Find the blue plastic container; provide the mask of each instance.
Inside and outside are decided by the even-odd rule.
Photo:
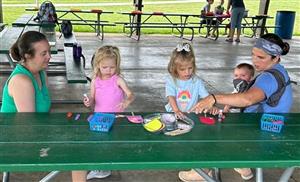
[[[104,132],[108,132],[111,128],[115,120],[115,116],[114,114],[100,113],[94,113],[94,114],[90,121],[89,122],[90,130],[93,131]]]
[[[296,13],[295,11],[277,11],[276,15],[276,19],[275,24],[276,27],[274,32],[279,36],[284,39],[290,39],[292,38],[294,25]]]
[[[263,114],[262,118],[261,119],[261,130],[274,132],[279,133],[280,133],[284,124],[284,117],[279,115],[269,114]]]

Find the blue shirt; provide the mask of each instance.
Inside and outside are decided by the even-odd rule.
[[[231,0],[232,9],[233,8],[245,8],[245,6],[243,0]]]
[[[253,86],[251,87],[255,87],[260,89],[264,92],[266,99],[257,104],[248,107],[243,111],[248,113],[253,112],[258,112],[258,108],[259,104],[262,104],[263,110],[263,112],[268,113],[288,113],[290,110],[292,106],[293,100],[292,87],[290,83],[286,88],[285,91],[281,97],[277,106],[273,107],[269,106],[266,102],[266,101],[273,93],[277,91],[278,84],[277,83],[276,79],[272,74],[267,72],[264,72],[258,76]],[[289,77],[287,72],[283,66],[279,64],[277,64],[272,67],[272,69],[276,69],[280,71],[284,76],[286,82],[288,81]]]
[[[169,75],[166,79],[166,85],[165,89],[166,93],[166,97],[170,96],[174,96],[178,107],[182,112],[186,112],[192,108],[198,102],[200,98],[203,98],[209,95],[202,81],[197,75],[194,76],[188,80],[184,80],[174,79],[170,76]],[[167,112],[172,112],[172,108],[169,103],[165,106]]]

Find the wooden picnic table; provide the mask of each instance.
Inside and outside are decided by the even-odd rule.
[[[1,150],[0,171],[37,171],[66,170],[91,170],[95,169],[112,170],[131,170],[205,168],[232,168],[237,167],[242,168],[246,167],[257,168],[283,168],[295,166],[300,166],[300,113],[294,113],[284,114],[285,124],[281,133],[273,133],[260,130],[260,122],[261,114],[241,113],[232,113],[227,115],[225,120],[212,125],[206,125],[199,122],[198,115],[192,114],[187,115],[196,122],[194,128],[188,133],[176,136],[167,136],[162,133],[151,133],[145,130],[141,124],[134,124],[129,122],[124,118],[117,118],[110,132],[106,133],[90,132],[87,120],[89,113],[81,113],[79,120],[74,120],[76,113],[69,120],[65,113],[0,113],[0,146]],[[145,115],[152,113],[134,113]]]
[[[32,21],[35,16],[31,15],[25,14],[12,23],[13,26],[5,31],[6,32],[1,32],[0,49],[0,54],[6,54],[10,65],[13,69],[16,63],[11,57],[9,53],[11,47],[18,39],[22,34],[28,31],[38,31],[44,34],[47,38],[51,47],[51,54],[57,54],[58,52],[56,44],[56,38],[55,25],[54,23],[40,22]],[[84,72],[84,68],[82,68],[81,64],[77,64],[73,61],[72,46],[70,47],[64,47],[65,60],[66,70],[66,74],[68,83],[87,83],[86,77]],[[76,41],[75,35],[73,33],[73,39],[69,39],[66,41],[72,41],[71,44]],[[5,70],[1,70],[1,73],[5,72]],[[55,72],[55,74],[61,74],[56,72]]]
[[[140,38],[142,28],[171,28],[173,34],[175,29],[179,34],[178,38],[184,38],[184,39],[193,40],[194,34],[194,28],[198,28],[200,26],[190,25],[188,23],[188,18],[191,17],[198,16],[194,14],[182,13],[177,13],[155,12],[147,12],[138,11],[134,11],[130,12],[119,12],[119,14],[126,15],[130,18],[127,22],[116,22],[116,24],[123,24],[123,33],[127,27],[130,31],[128,36],[137,40],[141,39]],[[192,33],[190,38],[186,38],[184,36],[184,32],[186,29],[190,29]],[[162,17],[162,22],[156,22],[151,19],[153,17]],[[140,22],[136,20],[140,19],[138,18],[142,16],[146,17],[144,18],[145,19],[139,18],[143,20]],[[173,19],[175,18],[176,20]]]
[[[101,16],[104,14],[113,14],[113,12],[111,11],[106,11],[99,9],[84,10],[80,9],[70,8],[72,9],[56,9],[56,12],[59,13],[58,20],[60,24],[63,20],[70,20],[72,23],[72,25],[87,25],[94,29],[98,37],[99,36],[103,41],[104,35],[104,27],[107,26],[115,26],[115,24],[114,23],[110,23],[107,21],[101,19]],[[96,18],[91,20],[92,19],[87,19],[82,16],[82,14],[95,14],[96,16]],[[27,8],[24,10],[29,11],[38,11],[38,9],[36,8]],[[71,18],[67,16],[72,14],[73,18],[74,19],[69,19]],[[75,16],[75,20],[74,18]]]
[[[34,15],[30,14],[24,14],[22,15],[16,20],[12,23],[12,26],[19,27],[17,26],[23,27],[27,25],[29,21],[33,19]]]
[[[64,53],[66,69],[66,75],[68,83],[87,83],[87,78],[85,72],[85,58],[83,57],[82,59],[75,61],[73,55],[73,45],[78,43],[74,34],[73,32],[72,36],[71,36],[67,38],[64,37]],[[83,62],[83,63],[81,62],[82,60]]]
[[[222,23],[229,18],[230,18],[230,15],[228,14],[222,14],[220,15],[216,14],[214,15],[198,15],[194,17],[200,18],[200,21],[195,23],[195,22],[190,24],[200,24],[199,33],[200,34],[201,34],[201,30],[202,28],[206,28],[206,33],[204,37],[207,38],[214,39],[212,40],[217,40],[219,36],[219,30],[220,28],[224,28],[227,26]]]
[[[16,64],[14,60],[10,57],[9,53],[10,49],[12,46],[18,39],[22,34],[28,31],[37,31],[41,32],[45,34],[51,46],[51,53],[53,54],[57,54],[58,51],[56,45],[55,31],[54,27],[49,27],[29,26],[23,26],[25,27],[18,26],[15,26],[8,28],[1,33],[0,46],[0,54],[4,54],[7,56],[9,63],[12,68],[14,68],[15,64]]]
[[[254,16],[247,16],[243,18],[244,22],[243,26],[242,27],[243,30],[247,28],[249,28],[252,32],[251,36],[249,37],[256,37],[257,33],[259,37],[265,33],[263,32],[268,32],[267,29],[268,28],[275,28],[275,26],[268,26],[266,25],[267,19],[272,19],[273,17],[266,15],[256,15]],[[258,34],[257,30],[260,29],[260,31]]]

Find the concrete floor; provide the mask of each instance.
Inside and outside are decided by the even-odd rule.
[[[121,60],[122,73],[135,94],[137,99],[134,102],[128,109],[128,111],[163,111],[166,100],[164,94],[164,78],[167,74],[167,66],[171,52],[174,48],[181,40],[177,38],[169,36],[142,36],[140,41],[138,42],[122,35],[108,34],[103,41],[99,40],[92,34],[76,34],[78,42],[82,45],[84,54],[88,63],[86,72],[89,76],[90,68],[90,60],[96,48],[108,44],[118,46],[121,52],[122,62]],[[209,92],[213,93],[228,92],[232,92],[232,72],[235,65],[242,62],[247,62],[251,63],[251,49],[255,40],[243,37],[240,44],[225,42],[225,38],[221,37],[217,41],[196,37],[192,43],[196,56],[197,68],[197,73],[204,81]],[[136,182],[140,181],[147,182],[157,181],[158,182],[171,182],[178,181],[178,171],[170,170],[171,171],[113,171],[113,175],[107,179],[90,181]],[[49,76],[50,91],[53,99],[58,100],[82,100],[82,94],[88,92],[89,88],[89,84],[67,84],[65,76]],[[287,40],[290,44],[291,48],[289,54],[282,57],[282,63],[287,69],[292,80],[299,81],[300,75],[300,53],[300,37],[295,37],[291,40]],[[11,173],[11,181],[38,181],[45,173]],[[65,105],[53,104],[52,112],[65,112],[69,111],[78,112],[87,112],[88,110],[82,105]],[[264,172],[264,178],[266,182],[270,182],[277,181],[283,169],[266,169]],[[222,172],[222,178],[224,182],[239,181],[244,181],[231,169],[224,169]],[[291,112],[300,112],[300,90],[299,85],[293,85],[294,97],[294,103]],[[70,181],[70,172],[62,172],[51,181]],[[64,59],[63,52],[53,56],[53,61],[60,62]],[[290,181],[300,181],[300,171],[298,168]],[[3,85],[8,75],[0,74],[0,84]],[[50,69],[64,70],[64,67],[59,66],[51,67]],[[6,61],[6,57],[0,54],[0,62]],[[58,40],[58,47],[62,49],[62,40]],[[0,69],[6,69],[6,66],[1,65]],[[0,87],[0,93],[2,96],[2,87]]]

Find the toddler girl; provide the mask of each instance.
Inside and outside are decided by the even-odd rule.
[[[94,112],[123,112],[129,105],[134,99],[134,95],[127,85],[126,81],[120,76],[120,56],[119,49],[114,46],[103,46],[97,50],[93,59],[93,77],[91,83],[90,92],[90,96],[85,96],[83,102],[85,106],[93,108]],[[89,173],[86,178],[88,180],[94,178],[103,178],[107,177],[111,175],[111,171],[98,170],[94,170]],[[86,175],[87,172],[81,171],[76,173],[73,172],[73,179],[77,179],[81,178]]]
[[[188,43],[177,44],[177,47],[173,50],[170,61],[168,67],[168,71],[170,74],[166,80],[166,96],[168,99],[168,103],[165,107],[168,112],[174,112],[178,118],[184,118],[185,116],[183,112],[187,112],[198,102],[200,98],[203,98],[209,95],[201,79],[196,74],[196,68],[195,57],[194,52],[192,46]],[[203,178],[193,169],[189,171],[183,171],[179,172],[179,177],[182,181],[197,180],[203,180]],[[215,108],[210,111],[215,114],[219,110]],[[208,172],[206,168],[204,171]],[[211,175],[211,173],[208,174]]]
[[[120,56],[119,49],[114,46],[103,46],[96,51],[93,63],[93,70],[94,74],[91,83],[90,97],[85,97],[83,101],[85,106],[94,108],[94,112],[123,112],[129,105],[134,99],[134,95],[127,85],[125,80],[120,76]]]
[[[196,74],[196,67],[194,51],[189,43],[183,43],[177,45],[177,47],[173,50],[170,61],[168,65],[168,72],[171,74],[167,77],[165,86],[166,96],[168,99],[168,103],[165,107],[168,112],[175,112],[176,116],[181,117],[185,117],[183,113],[188,111],[197,103],[200,98],[203,98],[209,95],[202,81]]]

